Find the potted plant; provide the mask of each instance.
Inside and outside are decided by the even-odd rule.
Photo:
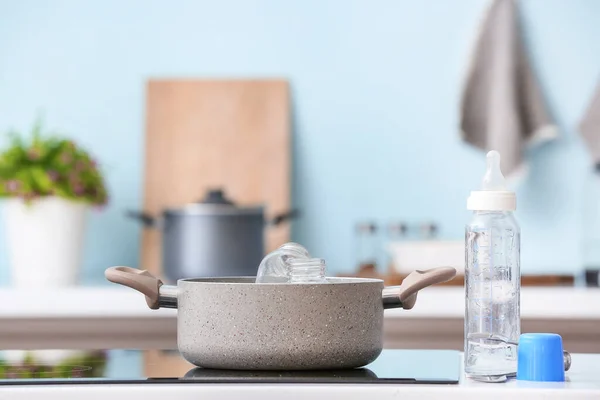
[[[0,154],[0,196],[5,197],[4,211],[5,233],[8,243],[9,259],[13,284],[18,287],[73,286],[78,280],[87,212],[91,206],[107,204],[107,193],[103,178],[94,159],[83,149],[79,147],[71,140],[51,135],[42,137],[40,121],[34,125],[29,141],[13,131],[9,134],[11,141],[9,147]]]

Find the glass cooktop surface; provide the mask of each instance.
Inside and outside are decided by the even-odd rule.
[[[45,356],[36,358],[35,353],[21,352],[19,357],[0,357],[0,385],[110,384],[150,384],[154,383],[169,384],[194,383],[280,383],[375,384],[379,383],[444,384],[457,384],[460,376],[460,352],[450,350],[384,350],[377,360],[362,368],[339,370],[309,371],[247,371],[192,368],[184,374],[161,374],[164,376],[142,376],[133,368],[107,372],[107,351],[65,352],[60,358]]]

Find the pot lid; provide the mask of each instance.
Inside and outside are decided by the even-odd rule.
[[[197,202],[188,204],[181,208],[175,209],[167,209],[165,213],[172,214],[208,215],[262,215],[264,211],[263,206],[243,207],[236,206],[234,202],[227,197],[222,189],[212,189],[207,191],[203,199],[202,199]]]

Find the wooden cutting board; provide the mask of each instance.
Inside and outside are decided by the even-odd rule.
[[[150,80],[147,87],[145,159],[144,211],[158,215],[165,207],[176,207],[202,199],[208,189],[223,188],[227,196],[240,205],[266,204],[268,217],[290,210],[290,145],[289,87],[287,81],[277,80]],[[143,268],[160,274],[160,232],[146,229],[143,234],[141,261]],[[267,252],[289,240],[289,223],[278,227],[268,229],[266,239]]]
[[[147,86],[145,159],[144,194],[143,210],[157,216],[166,207],[177,207],[202,199],[208,189],[223,188],[228,197],[240,205],[265,204],[268,217],[290,210],[290,188],[291,158],[289,87],[287,81],[277,80],[150,80]],[[145,353],[145,368],[147,374],[184,373],[190,369],[190,365],[175,356],[156,351]],[[142,234],[141,267],[161,275],[161,244],[160,232],[146,228]],[[267,230],[265,251],[270,251],[289,240],[290,232],[289,223]]]

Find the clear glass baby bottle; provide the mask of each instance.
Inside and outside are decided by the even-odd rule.
[[[291,242],[283,245],[274,251],[268,254],[262,261],[258,269],[256,283],[321,283],[326,282],[325,273],[326,266],[324,259],[312,258],[306,248],[296,243]]]
[[[467,203],[468,209],[473,211],[472,219],[466,228],[465,242],[466,250],[465,292],[466,298],[465,323],[465,373],[469,376],[485,377],[505,375],[515,371],[517,367],[517,351],[516,346],[502,341],[518,342],[520,334],[520,229],[513,215],[516,205],[516,197],[514,192],[508,191],[500,168],[500,155],[495,150],[487,154],[487,170],[483,180],[482,190],[472,192]]]

